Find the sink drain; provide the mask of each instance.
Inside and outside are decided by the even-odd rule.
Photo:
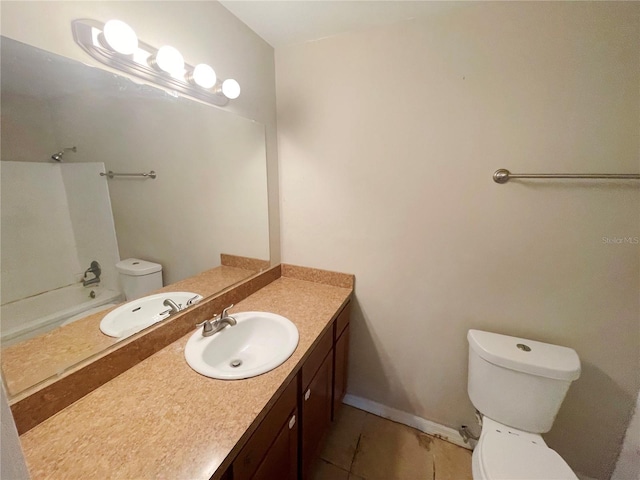
[[[230,365],[232,368],[236,368],[242,365],[242,360],[238,359],[237,359],[230,361]]]

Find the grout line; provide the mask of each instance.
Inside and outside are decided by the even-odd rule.
[[[322,461],[331,465],[332,465],[340,470],[349,472],[342,467],[325,458],[321,457],[319,457],[321,461]]]
[[[352,469],[355,458],[358,453],[360,445],[361,437],[362,437],[362,433],[361,433],[358,435],[358,439],[355,450],[354,449],[354,454],[350,463],[349,470],[350,475],[352,473],[351,470]]]
[[[352,459],[350,465],[349,470],[349,474],[356,474],[351,471],[356,457],[359,451],[362,436],[365,425],[369,416],[373,415],[372,414],[361,409],[358,409],[365,412],[365,416],[362,422],[360,429],[360,433],[358,434],[358,438]],[[364,477],[357,476],[364,479]],[[351,408],[357,408],[356,406]]]
[[[346,470],[342,467],[333,463],[333,462],[324,458],[320,457],[320,461],[324,462],[333,466],[340,470],[349,474],[350,472]]]

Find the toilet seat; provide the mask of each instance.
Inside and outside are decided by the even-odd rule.
[[[578,478],[558,453],[547,446],[540,435],[522,431],[505,426],[485,417],[482,433],[478,444],[473,453],[473,470],[474,480],[578,480]]]

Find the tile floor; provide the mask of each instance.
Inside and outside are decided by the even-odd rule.
[[[320,457],[313,469],[312,480],[471,480],[471,451],[457,446],[408,427],[343,404],[325,442]]]

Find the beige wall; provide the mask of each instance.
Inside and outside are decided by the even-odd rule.
[[[60,150],[55,136],[53,119],[50,114],[51,108],[49,101],[26,95],[10,95],[2,94],[1,98],[0,121],[0,143],[3,161],[49,161],[52,154]]]
[[[182,51],[187,63],[210,63],[221,78],[233,77],[239,81],[243,94],[223,109],[257,121],[265,125],[269,192],[270,234],[270,254],[273,262],[280,261],[276,127],[275,87],[273,49],[257,35],[217,2],[201,1],[159,1],[155,2],[131,1],[3,1],[0,5],[2,35],[71,58],[106,69],[103,65],[89,57],[73,40],[70,22],[75,19],[86,18],[102,21],[117,18],[129,23],[142,41],[157,46],[169,43]]]
[[[639,387],[639,244],[616,243],[615,237],[640,237],[639,194],[636,184],[615,182],[522,181],[498,186],[490,177],[498,167],[517,172],[638,172],[640,147],[640,3],[543,2],[537,3],[477,3],[454,13],[278,49],[276,55],[283,262],[356,273],[357,280],[348,393],[452,427],[475,422],[466,390],[468,328],[484,329],[574,347],[582,359],[583,375],[571,388],[553,431],[544,438],[578,471],[601,480],[611,475]]]

